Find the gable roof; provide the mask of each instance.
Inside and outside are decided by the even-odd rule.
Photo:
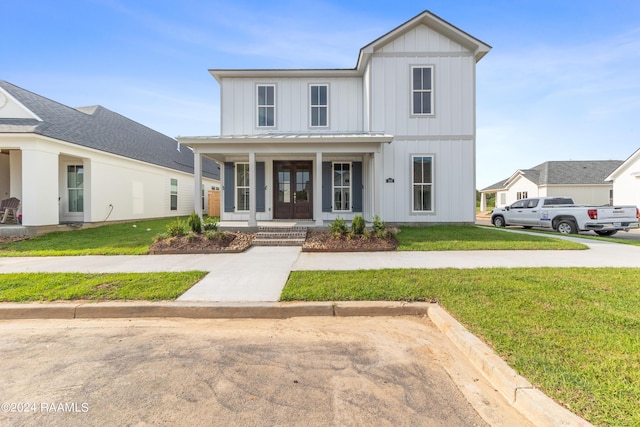
[[[72,108],[31,92],[0,79],[0,87],[31,112],[40,119],[0,119],[0,133],[32,133],[125,157],[160,166],[188,173],[193,173],[194,160],[193,151],[183,146],[179,152],[176,140],[101,106],[95,106],[79,108]],[[203,160],[203,175],[213,179],[219,179],[219,166],[209,160]]]
[[[613,171],[620,166],[623,162],[618,160],[607,160],[605,161],[550,161],[542,163],[529,169],[517,170],[511,177],[485,188],[481,192],[501,190],[505,190],[518,178],[523,177],[540,187],[558,185],[604,185]]]
[[[613,181],[618,177],[627,169],[633,164],[640,159],[640,149],[638,149],[628,158],[620,165],[614,170],[610,174],[606,179],[608,181]],[[640,176],[640,170],[631,173],[636,176]]]
[[[472,52],[477,62],[490,51],[491,46],[470,35],[429,11],[425,10],[419,14],[380,37],[365,46],[360,50],[356,66],[352,69],[210,69],[209,71],[219,83],[223,77],[263,77],[267,78],[280,77],[330,77],[361,76],[364,72],[366,65],[374,51],[420,25],[424,25],[460,44]]]

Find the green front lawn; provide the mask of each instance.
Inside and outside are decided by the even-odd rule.
[[[146,254],[149,246],[157,234],[165,232],[167,224],[175,220],[175,218],[162,218],[135,222],[103,225],[99,227],[67,231],[55,232],[21,241],[0,245],[0,256],[65,256],[88,255],[135,255]]]
[[[155,301],[175,299],[204,277],[208,273],[201,271],[190,271],[188,272],[153,273],[120,273],[98,274],[68,273],[20,273],[0,274],[0,302],[19,302],[73,300],[146,300]]]
[[[640,270],[631,268],[490,268],[478,269],[397,270],[316,272],[292,272],[281,296],[281,300],[328,301],[360,300],[428,301],[437,300],[472,332],[483,339],[517,371],[553,398],[596,425],[621,426],[640,426],[640,276]]]
[[[472,225],[436,225],[427,227],[406,226],[400,227],[400,231],[396,237],[399,242],[398,251],[439,251],[462,250],[564,250],[587,249],[586,245],[560,239],[556,239],[551,236],[538,236],[527,234],[505,232],[497,229]]]

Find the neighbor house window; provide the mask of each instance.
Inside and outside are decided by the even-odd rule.
[[[250,192],[249,184],[250,186],[249,163],[236,163],[236,203],[237,211],[249,211],[250,205],[249,206]]]
[[[310,85],[310,105],[311,127],[324,127],[328,126],[328,85]]]
[[[68,212],[83,212],[83,188],[84,184],[83,175],[84,170],[82,165],[67,165],[67,180],[68,202]]]
[[[433,156],[414,155],[416,156],[412,156],[412,181],[413,189],[412,193],[413,203],[413,211],[420,212],[424,212],[433,211]]]
[[[172,178],[170,181],[170,210],[177,210],[178,204],[178,180]]]
[[[528,192],[524,191],[526,192],[517,192],[517,200],[524,199],[526,199],[528,196]]]
[[[333,194],[334,196],[333,211],[350,211],[351,209],[350,203],[351,187],[351,163],[333,163]]]
[[[275,127],[275,85],[257,85],[257,112],[258,118],[257,127]]]
[[[417,115],[433,115],[433,67],[415,66],[411,68],[412,76],[412,114]]]

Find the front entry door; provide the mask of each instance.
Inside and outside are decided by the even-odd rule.
[[[312,193],[312,162],[308,161],[274,161],[274,199],[275,203],[274,216],[275,219],[311,219],[313,214],[312,203],[313,198]]]

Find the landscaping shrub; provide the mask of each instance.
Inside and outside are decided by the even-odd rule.
[[[351,228],[353,233],[357,235],[361,235],[364,233],[365,227],[365,222],[364,218],[360,215],[356,215],[353,219],[352,221]]]
[[[217,231],[218,229],[218,218],[216,217],[208,217],[204,219],[202,226],[204,231]]]
[[[347,227],[346,223],[342,218],[338,217],[330,224],[330,228],[332,232],[334,238],[339,238],[347,234]]]
[[[175,220],[166,225],[167,235],[174,237],[183,236],[186,232],[186,225],[184,221],[180,218],[176,218]]]
[[[190,214],[190,215],[187,220],[187,223],[191,231],[198,234],[202,233],[202,221],[199,215],[194,211]]]
[[[388,233],[386,229],[386,225],[385,222],[380,219],[378,215],[375,215],[372,227],[373,227],[374,233],[376,237],[381,238],[387,237]]]

